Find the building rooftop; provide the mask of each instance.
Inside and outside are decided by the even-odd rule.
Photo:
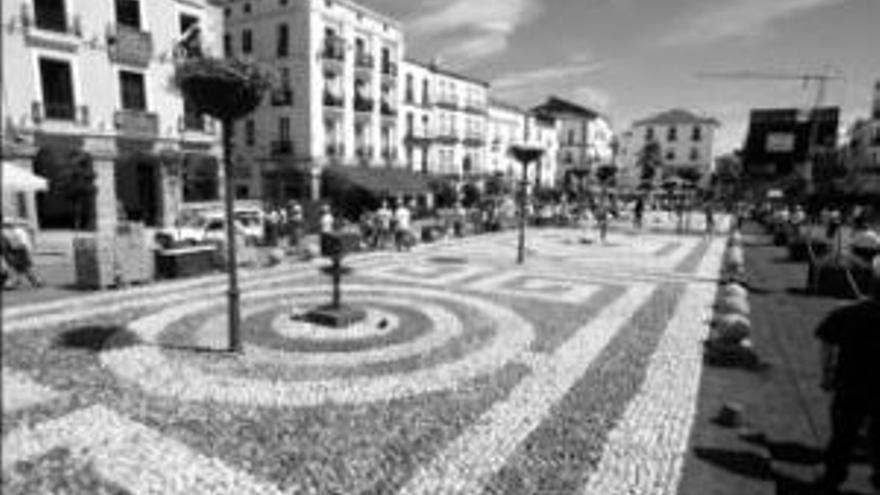
[[[402,23],[399,21],[369,8],[356,3],[351,0],[332,0],[333,3],[341,5],[363,15],[374,18],[398,30],[402,30]],[[251,2],[255,0],[206,0],[219,6],[224,6],[238,3]]]
[[[510,111],[524,114],[527,113],[524,109],[512,103],[500,99],[489,97],[489,105],[495,107],[501,108]]]
[[[467,75],[457,72],[442,66],[438,63],[434,61],[430,62],[426,62],[406,57],[405,61],[409,63],[423,67],[437,73],[476,84],[478,84],[488,88],[491,84],[489,82]]]
[[[558,116],[565,114],[579,118],[590,119],[595,119],[600,117],[604,118],[601,113],[564,99],[554,96],[549,96],[544,103],[533,108],[532,111],[539,114]]]
[[[700,116],[688,110],[678,108],[659,113],[647,118],[635,122],[632,126],[653,125],[693,124],[707,124],[720,127],[720,123],[714,118]]]

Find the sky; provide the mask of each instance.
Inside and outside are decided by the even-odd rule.
[[[815,104],[817,84],[804,85],[800,79],[734,79],[701,77],[708,72],[757,71],[783,75],[822,73],[838,76],[826,86],[825,103],[842,108],[842,127],[869,115],[874,81],[880,79],[880,0],[361,0],[357,2],[403,22],[407,56],[426,61],[436,58],[449,67],[492,83],[492,96],[529,108],[554,94],[608,114],[617,132],[628,129],[634,121],[671,108],[684,108],[716,118],[721,124],[718,139],[719,152],[726,152],[743,145],[750,108],[805,107]]]

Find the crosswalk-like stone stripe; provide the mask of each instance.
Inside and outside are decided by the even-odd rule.
[[[480,492],[486,479],[502,467],[517,447],[549,414],[552,408],[585,372],[591,363],[632,316],[635,310],[645,304],[653,291],[653,286],[634,284],[620,297],[576,333],[536,369],[516,386],[506,399],[496,404],[471,427],[449,445],[431,462],[418,471],[402,490],[401,494],[424,494],[437,495],[474,494]]]
[[[707,316],[716,291],[703,286],[691,285],[686,290],[650,362],[642,389],[628,406],[621,420],[609,435],[600,464],[581,493],[588,495],[644,494],[671,495],[676,493],[681,469],[695,410],[702,365],[702,342],[708,331],[703,315]],[[709,276],[718,273],[724,247],[723,240],[715,240],[698,268],[698,275]]]
[[[98,405],[71,413],[61,418],[11,432],[3,439],[2,470],[12,469],[17,462],[35,459],[55,448],[66,447],[76,456],[91,461],[98,474],[135,495],[278,495],[282,493],[277,487],[259,480],[244,472],[234,469],[217,459],[208,457],[194,451],[182,443]]]
[[[23,373],[4,367],[2,370],[2,407],[3,413],[13,412],[31,407],[54,400],[63,396],[64,394],[53,390],[32,380]]]

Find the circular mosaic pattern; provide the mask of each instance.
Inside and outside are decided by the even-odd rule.
[[[284,373],[222,373],[199,364],[200,356],[188,353],[179,358],[172,357],[162,344],[164,334],[184,320],[201,321],[191,332],[194,345],[222,349],[226,344],[226,326],[223,303],[220,298],[169,308],[130,323],[130,328],[145,344],[101,353],[103,364],[123,379],[136,383],[149,393],[187,400],[245,404],[259,406],[311,406],[330,402],[357,403],[388,400],[453,388],[476,377],[493,372],[511,362],[520,362],[535,337],[531,324],[511,310],[480,298],[427,288],[358,286],[345,286],[344,301],[367,309],[368,320],[344,329],[322,328],[290,318],[292,297],[299,307],[310,307],[327,302],[329,295],[312,287],[272,288],[244,295],[242,316],[246,326],[253,322],[268,322],[252,330],[289,343],[283,347],[262,345],[269,341],[245,336],[245,351],[241,356],[211,357],[232,362],[236,366],[259,371],[261,366],[281,368]],[[348,370],[344,376],[316,377],[306,371],[311,367]],[[368,374],[361,371],[371,367],[384,368],[381,374]],[[408,361],[410,370],[394,365]]]

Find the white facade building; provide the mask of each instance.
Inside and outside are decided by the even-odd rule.
[[[682,169],[696,169],[703,178],[714,172],[715,154],[715,132],[720,124],[716,119],[697,115],[689,111],[681,109],[672,109],[635,122],[630,130],[621,135],[618,159],[620,175],[630,187],[636,185],[641,172],[638,170],[639,158],[647,142],[656,141],[660,144],[663,172],[655,177],[657,181]]]
[[[238,58],[253,58],[272,65],[279,75],[280,85],[255,113],[238,124],[235,133],[235,157],[241,165],[235,179],[239,196],[281,201],[292,199],[317,199],[320,195],[320,175],[327,166],[403,167],[399,150],[402,140],[400,108],[402,99],[400,69],[404,48],[403,34],[398,22],[347,0],[317,0],[275,1],[233,0],[227,3],[225,45],[227,55]]]
[[[511,146],[515,144],[522,144],[525,140],[527,115],[525,111],[511,104],[493,99],[489,103],[488,116],[488,160],[487,169],[490,174],[501,174],[508,178],[515,178],[519,172],[519,165],[509,152]]]
[[[438,170],[436,151],[433,146],[433,140],[435,136],[435,113],[433,96],[434,75],[429,67],[410,60],[404,60],[401,71],[404,79],[403,115],[403,127],[404,143],[403,160],[409,170],[425,174],[430,174]]]
[[[174,71],[174,57],[182,48],[181,40],[186,37],[188,49],[220,54],[221,9],[208,0],[3,0],[2,24],[3,159],[16,160],[28,167],[33,160],[36,172],[52,181],[72,165],[72,152],[91,156],[97,190],[94,208],[86,220],[103,232],[115,228],[118,212],[151,225],[172,224],[183,201],[216,199],[222,182],[216,159],[220,156],[220,126],[187,110],[181,95],[170,86]],[[71,227],[71,204],[50,192],[39,204],[41,221],[49,226]]]

